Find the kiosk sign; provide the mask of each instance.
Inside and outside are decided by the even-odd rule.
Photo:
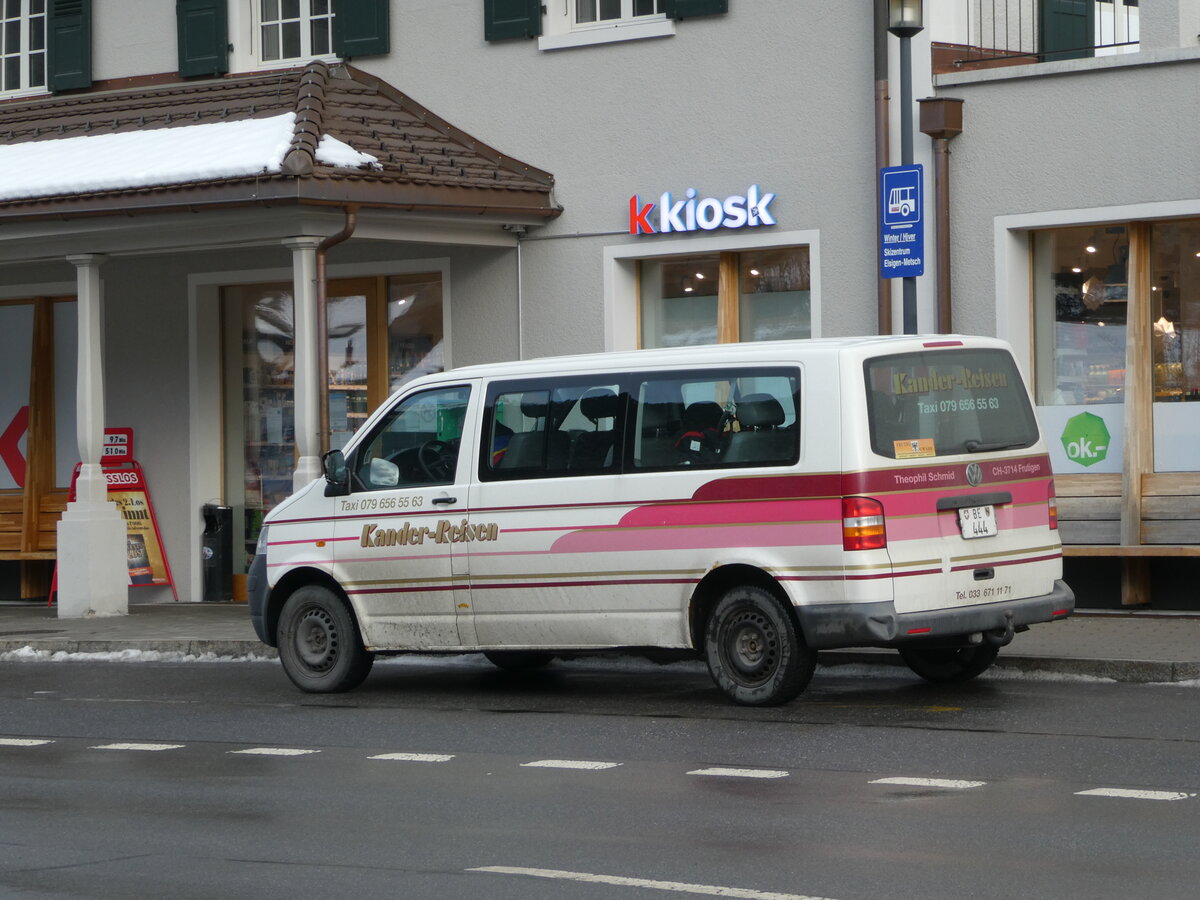
[[[880,261],[881,277],[888,278],[921,276],[924,272],[923,233],[923,170],[921,165],[913,165],[880,169],[881,252]]]

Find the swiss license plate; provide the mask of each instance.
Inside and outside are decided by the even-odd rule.
[[[959,508],[958,513],[960,529],[964,539],[972,539],[998,535],[998,529],[993,505]]]

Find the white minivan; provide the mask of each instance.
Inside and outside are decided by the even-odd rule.
[[[346,447],[325,456],[325,473],[268,514],[248,580],[252,622],[261,641],[278,648],[285,672],[305,692],[342,691],[362,683],[377,653],[478,651],[501,667],[535,667],[554,658],[617,648],[675,650],[702,655],[717,686],[736,704],[765,705],[787,702],[806,688],[821,648],[895,647],[912,671],[932,681],[962,681],[984,672],[1017,631],[1070,615],[1075,597],[1064,583],[1051,467],[1028,393],[1007,344],[997,339],[942,335],[748,343],[532,360],[457,369],[411,381],[375,411]]]

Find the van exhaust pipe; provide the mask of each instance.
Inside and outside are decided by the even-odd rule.
[[[1005,618],[1005,623],[1003,627],[984,632],[983,637],[985,642],[997,647],[1003,647],[1009,644],[1015,636],[1014,615],[1010,609],[1004,612]]]

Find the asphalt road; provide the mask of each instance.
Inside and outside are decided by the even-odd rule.
[[[381,663],[361,689],[342,696],[307,696],[294,691],[276,663],[139,664],[135,663],[0,663],[0,893],[48,897],[173,896],[499,898],[722,896],[759,898],[1194,897],[1200,869],[1194,836],[1200,832],[1200,724],[1195,687],[985,679],[954,689],[930,686],[897,671],[820,669],[807,693],[786,707],[752,711],[727,704],[700,667],[615,660],[559,663],[540,673],[513,676],[469,657]]]

